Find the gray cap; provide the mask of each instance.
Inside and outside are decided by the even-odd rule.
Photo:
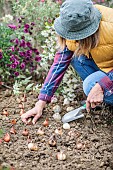
[[[59,17],[55,19],[54,26],[56,33],[62,37],[66,39],[74,40],[78,40],[83,39],[95,33],[97,30],[99,26],[101,18],[101,14],[99,10],[93,6],[93,4],[91,0],[67,0],[61,5],[60,10],[60,15]]]

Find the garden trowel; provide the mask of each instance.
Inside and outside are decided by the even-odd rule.
[[[86,104],[84,104],[84,105],[80,107],[65,114],[62,118],[62,122],[65,123],[70,122],[77,119],[84,117],[84,113],[83,115],[82,110],[85,110],[86,108]]]

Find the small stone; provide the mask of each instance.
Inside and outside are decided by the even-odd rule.
[[[105,163],[103,162],[101,162],[100,165],[100,167],[103,167]]]
[[[64,123],[63,125],[63,129],[70,129],[70,127],[69,123]]]
[[[74,84],[74,88],[75,90],[78,86],[78,84]]]
[[[63,161],[66,160],[66,155],[63,151],[59,151],[61,152],[57,153],[57,159],[62,161],[63,159]]]
[[[3,167],[10,167],[10,164],[9,164],[5,162],[4,162],[0,165]]]
[[[61,128],[59,128],[55,130],[55,134],[62,135],[62,133],[63,133]]]
[[[69,105],[70,103],[69,99],[67,98],[65,98],[64,101],[63,105]]]
[[[69,112],[75,109],[73,108],[75,107],[69,106],[71,107],[67,107],[66,111]]]
[[[91,136],[91,139],[89,139],[93,142],[98,142],[99,141],[99,137],[95,135]]]
[[[82,149],[83,148],[83,144],[81,143],[77,143],[76,146],[77,149]]]
[[[109,126],[106,124],[104,124],[105,129],[107,127]]]
[[[5,92],[4,96],[6,97],[10,97],[12,95],[12,91],[7,89]]]
[[[21,163],[19,164],[21,168],[22,167],[24,166],[24,163]]]
[[[3,122],[4,121],[10,120],[9,119],[7,116],[3,115],[2,118]]]
[[[51,102],[52,103],[57,103],[58,101],[59,100],[55,97],[52,97]]]
[[[60,113],[61,111],[61,107],[58,105],[56,105],[53,107],[53,111],[56,113]]]
[[[109,167],[108,166],[106,170],[113,170]]]
[[[99,152],[96,154],[96,158],[99,159],[101,158],[101,156]]]
[[[33,151],[37,151],[38,149],[39,148],[35,145],[37,144],[35,144],[31,142],[31,143],[28,144],[28,146],[29,150]]]
[[[72,149],[68,147],[67,150],[69,151],[73,150]],[[72,154],[73,156],[73,151]]]
[[[59,113],[55,113],[54,115],[53,113],[53,117],[56,121],[60,121],[61,119],[61,115]]]

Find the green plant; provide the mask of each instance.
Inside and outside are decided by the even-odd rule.
[[[56,44],[57,41],[55,32],[53,26],[48,25],[48,24],[47,22],[45,28],[41,33],[41,34],[44,38],[45,39],[42,46],[41,45],[42,50],[41,57],[42,59],[40,63],[41,69],[46,69],[44,70],[48,71],[52,63],[57,49]]]
[[[32,76],[34,74],[34,70],[36,70],[38,63],[39,61],[40,63],[41,58],[39,55],[39,51],[33,46],[32,39],[30,36],[32,34],[32,30],[35,25],[34,23],[26,24],[25,22],[19,23],[20,19],[19,17],[17,25],[11,24],[8,25],[8,26],[1,24],[0,27],[0,42],[1,40],[0,47],[0,64],[1,68],[0,69],[1,77],[2,81],[8,81],[6,80],[10,77],[13,80],[17,78],[20,75],[30,76],[32,72]]]
[[[41,85],[37,83],[36,85],[32,80],[31,81],[32,76],[27,78],[24,76],[19,76],[19,79],[15,81],[14,85],[13,86],[13,91],[15,95],[19,95],[24,93],[24,94],[30,91],[37,91],[35,92],[39,93]]]
[[[1,168],[3,169],[0,170],[11,170],[10,167],[5,167],[7,166]]]
[[[11,45],[10,38],[11,40],[11,36],[13,33],[13,31],[9,28],[3,25],[0,25],[0,74],[2,79],[6,79],[4,78],[10,75],[8,70],[6,66],[6,65],[10,63],[8,54],[7,50],[8,52],[8,47],[9,49]]]
[[[38,47],[39,44],[43,44],[43,36],[41,35],[41,31],[45,29],[45,22],[47,22],[51,25],[58,14],[59,12],[59,3],[54,2],[51,0],[32,0],[32,2],[31,4],[31,0],[26,0],[28,1],[22,0],[18,0],[20,1],[14,0],[12,1],[13,7],[14,15],[19,16],[23,16],[25,19],[26,23],[34,22],[36,25],[35,29],[34,30],[32,35],[34,40],[35,40],[35,45],[36,43]]]
[[[2,129],[0,129],[0,138],[2,138],[4,133],[4,130]]]
[[[113,8],[113,0],[105,0],[105,4],[110,7]]]

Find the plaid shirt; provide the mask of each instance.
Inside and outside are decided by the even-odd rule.
[[[45,101],[50,102],[52,97],[57,89],[59,85],[62,80],[65,73],[71,61],[73,54],[72,50],[71,52],[67,47],[61,52],[60,51],[56,53],[53,64],[52,65],[46,78],[42,88],[38,97],[39,100],[41,100]],[[113,70],[111,70],[107,75],[98,82],[104,91],[104,94],[109,96],[109,95],[113,94]]]
[[[93,0],[94,5],[95,3],[98,4],[105,3],[105,0]]]

